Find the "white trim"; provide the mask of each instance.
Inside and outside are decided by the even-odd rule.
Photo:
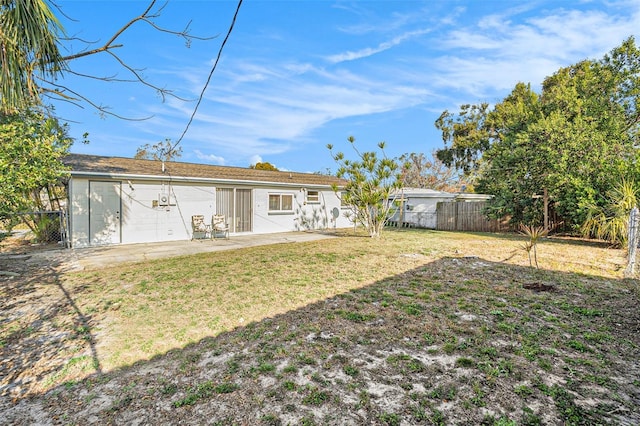
[[[169,175],[151,175],[129,174],[115,174],[99,172],[86,172],[70,171],[71,178],[77,177],[96,178],[105,178],[119,180],[133,179],[140,180],[148,180],[155,181],[162,180],[167,181],[167,180],[191,183],[218,183],[232,185],[263,186],[289,187],[293,186],[297,187],[302,186],[324,189],[332,189],[332,185],[318,184],[308,184],[293,180],[289,182],[256,181],[252,180],[227,179],[213,178],[189,177]]]
[[[493,195],[474,193],[459,193],[455,196],[456,201],[485,201],[490,199],[493,198]]]

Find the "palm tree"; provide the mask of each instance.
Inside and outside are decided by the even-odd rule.
[[[51,10],[47,2],[43,0],[0,0],[0,113],[10,113],[40,103],[40,87],[38,80],[54,78],[62,71],[66,69],[66,64],[58,48],[58,41],[64,34],[63,28]]]
[[[541,226],[537,227],[532,225],[527,225],[521,224],[521,229],[520,233],[530,239],[524,243],[521,247],[527,252],[529,259],[530,267],[533,266],[531,254],[533,251],[533,258],[537,269],[539,268],[537,258],[537,245],[541,238],[544,238],[549,232]]]
[[[608,204],[603,207],[597,206],[592,206],[585,223],[583,224],[582,231],[585,236],[594,237],[608,241],[614,245],[620,247],[626,244],[628,237],[628,226],[629,216],[632,209],[637,206],[640,199],[639,189],[635,182],[623,179],[607,194]]]

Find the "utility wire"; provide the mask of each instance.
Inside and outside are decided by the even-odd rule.
[[[201,92],[195,107],[185,128],[181,135],[174,145],[169,150],[169,152],[173,151],[181,142],[186,134],[192,123],[213,75],[216,69],[222,54],[222,52],[231,34],[235,24],[240,8],[242,4],[243,0],[239,0],[239,1],[230,26],[224,39],[219,49],[216,59],[212,68],[209,74],[206,82]]]

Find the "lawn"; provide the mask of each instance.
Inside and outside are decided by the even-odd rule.
[[[640,322],[638,280],[623,280],[624,252],[598,244],[559,238],[546,239],[537,247],[540,269],[530,268],[522,237],[511,235],[450,233],[419,230],[390,230],[378,241],[344,231],[338,238],[307,243],[283,244],[190,256],[19,281],[7,281],[3,295],[18,294],[12,303],[3,303],[1,347],[4,363],[0,385],[5,398],[13,397],[14,406],[5,405],[7,422],[127,423],[140,418],[151,424],[177,423],[242,424],[474,424],[503,425],[640,423]],[[28,311],[28,304],[39,306],[39,312]],[[17,356],[18,348],[33,348]]]

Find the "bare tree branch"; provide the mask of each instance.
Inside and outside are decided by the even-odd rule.
[[[82,95],[66,86],[47,81],[48,84],[55,87],[57,89],[43,88],[44,93],[51,98],[70,103],[84,109],[82,102],[86,103],[98,111],[102,117],[107,115],[127,121],[144,121],[154,117],[151,115],[146,117],[136,118],[126,117],[113,112],[112,112],[110,107],[97,104],[87,97]]]
[[[138,82],[157,91],[162,98],[163,103],[166,99],[167,95],[185,102],[189,100],[177,95],[171,90],[160,87],[150,83],[139,73],[142,69],[135,69],[126,64],[121,58],[109,51],[106,52],[114,57],[121,65],[135,76]]]
[[[158,14],[154,15],[149,15],[150,10],[152,9],[156,2],[156,0],[151,0],[151,1],[146,10],[139,16],[130,20],[122,27],[102,46],[98,48],[63,57],[62,59],[67,62],[72,60],[91,55],[109,50],[115,48],[121,47],[124,45],[114,45],[115,40],[119,38],[127,29],[137,22],[148,17],[155,17],[159,16]],[[160,11],[165,7],[166,3],[159,9]]]
[[[153,14],[150,13],[157,0],[152,0],[146,10],[140,15],[132,19],[117,31],[105,44],[100,47],[86,51],[81,52],[63,57],[63,60],[68,62],[72,60],[110,50],[115,48],[119,48],[125,46],[122,44],[114,44],[117,39],[129,28],[137,22],[141,21],[145,22],[158,31],[165,33],[179,36],[185,39],[188,45],[194,40],[200,40],[204,41],[216,38],[218,36],[204,37],[200,37],[189,34],[189,29],[191,21],[187,24],[184,30],[180,31],[171,30],[157,25],[152,19],[159,17],[161,12],[168,2],[166,2]]]
[[[160,17],[161,13],[166,6],[168,1],[156,8],[157,0],[151,0],[143,12],[127,22],[108,39],[105,43],[98,47],[63,56],[62,61],[67,64],[77,59],[102,53],[106,53],[112,56],[122,68],[132,75],[132,79],[118,78],[116,73],[110,76],[94,76],[75,71],[69,68],[65,69],[65,72],[76,76],[109,82],[139,83],[156,91],[164,103],[169,96],[184,102],[192,101],[194,99],[187,99],[178,95],[174,91],[155,84],[142,74],[143,69],[135,68],[122,59],[114,50],[125,47],[123,43],[117,43],[118,39],[130,28],[138,22],[143,22],[160,32],[179,36],[185,40],[187,47],[190,47],[192,40],[210,40],[218,36],[206,37],[193,36],[189,33],[191,22],[190,20],[182,31],[168,29],[157,24],[154,19]],[[41,92],[52,99],[62,100],[78,106],[84,102],[97,110],[100,114],[107,115],[130,121],[136,121],[145,120],[152,117],[138,118],[124,117],[111,111],[110,107],[97,104],[81,94],[66,87],[45,79],[40,80],[51,87],[41,87]],[[63,40],[77,40],[87,45],[95,45],[97,42],[91,42],[75,37],[70,37]],[[57,4],[53,3],[55,8],[66,17],[70,19]]]
[[[128,83],[132,83],[137,82],[137,80],[131,79],[121,79],[117,78],[117,73],[109,76],[96,76],[88,74],[78,72],[76,71],[70,70],[66,73],[80,77],[92,79],[103,81],[117,82]],[[52,84],[48,80],[47,83]]]

